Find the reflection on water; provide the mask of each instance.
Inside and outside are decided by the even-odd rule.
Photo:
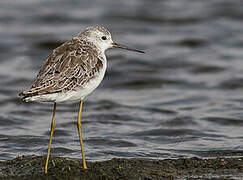
[[[243,15],[240,2],[224,0],[198,1],[186,0],[164,1],[139,1],[135,0],[117,1],[108,0],[104,1],[45,1],[34,2],[27,0],[11,1],[3,0],[0,4],[0,100],[0,150],[1,160],[13,158],[17,155],[30,154],[45,154],[47,150],[51,117],[52,104],[24,103],[15,96],[30,85],[44,60],[53,49],[80,32],[85,26],[96,25],[104,25],[112,32],[116,41],[146,51],[145,55],[118,50],[108,51],[108,68],[106,76],[100,87],[88,97],[85,103],[83,116],[84,124],[83,129],[87,159],[92,160],[108,159],[113,157],[166,158],[185,156],[213,157],[220,155],[242,155],[243,146],[242,141],[243,107],[243,68],[242,64],[243,56],[243,26],[242,21]],[[56,120],[57,126],[54,136],[52,154],[80,158],[80,152],[76,124],[78,104],[58,104]]]

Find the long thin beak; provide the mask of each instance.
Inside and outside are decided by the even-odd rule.
[[[112,43],[113,47],[115,48],[119,48],[128,50],[137,52],[142,53],[146,53],[143,51],[132,48],[128,47],[127,46],[115,43]]]

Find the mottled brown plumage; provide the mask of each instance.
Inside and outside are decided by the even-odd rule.
[[[96,77],[103,66],[101,58],[103,56],[98,56],[99,54],[98,50],[94,44],[83,39],[78,37],[74,37],[74,38],[66,42],[59,47],[54,50],[48,57],[46,61],[40,71],[30,89],[20,93],[20,96],[24,96],[24,98],[30,96],[42,95],[47,94],[61,92],[65,93],[69,91],[74,91],[88,83],[92,79]]]

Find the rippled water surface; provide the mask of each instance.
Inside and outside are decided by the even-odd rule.
[[[108,69],[105,78],[99,88],[90,95],[85,101],[83,115],[83,133],[86,155],[88,160],[96,160],[109,159],[113,157],[161,158],[188,157],[192,156],[207,157],[213,157],[219,155],[243,155],[243,22],[242,2],[225,0],[196,1],[192,0],[175,0],[159,1],[133,0],[115,1],[111,0],[97,1],[76,1],[56,0],[50,1],[44,0],[36,2],[28,0],[1,0],[0,5],[0,153],[0,160],[11,159],[17,155],[32,154],[44,155],[47,151],[52,108],[52,104],[26,103],[17,98],[17,94],[30,86],[44,60],[53,49],[72,37],[87,26],[100,24],[107,27],[112,33],[116,41],[147,51],[145,55],[119,50],[111,50],[107,51],[108,63]],[[58,104],[57,109],[56,121],[57,125],[52,148],[52,155],[80,158],[80,149],[76,126],[78,103],[72,104]]]

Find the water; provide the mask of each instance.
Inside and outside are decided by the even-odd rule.
[[[113,157],[162,158],[188,157],[195,156],[201,157],[230,156],[238,156],[243,155],[243,95],[242,91],[243,87],[243,25],[242,21],[243,15],[240,1],[217,0],[203,1],[184,0],[152,1],[131,0],[119,1],[106,0],[102,1],[70,1],[62,0],[33,2],[28,0],[1,0],[0,5],[0,152],[0,160],[10,159],[18,155],[32,154],[45,155],[47,151],[52,108],[52,104],[24,103],[17,98],[17,94],[30,86],[44,60],[53,49],[76,34],[84,28],[91,25],[104,25],[112,32],[116,41],[146,51],[146,55],[119,50],[111,50],[107,51],[108,63],[108,69],[104,80],[98,89],[89,96],[85,102],[83,116],[83,133],[86,155],[88,160],[98,160],[109,159]],[[52,155],[80,158],[80,149],[76,126],[78,107],[78,103],[72,104],[58,104],[57,109],[56,122],[57,126],[52,148]]]

